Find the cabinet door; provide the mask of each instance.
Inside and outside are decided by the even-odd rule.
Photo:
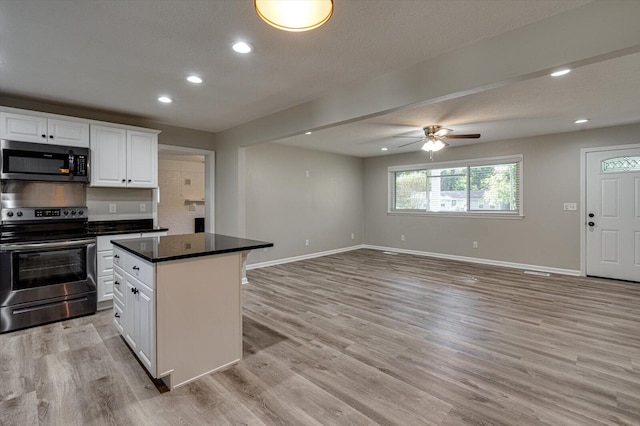
[[[47,119],[42,117],[8,113],[0,113],[0,138],[5,139],[18,141],[31,142],[47,143]]]
[[[114,283],[114,279],[113,274],[109,276],[97,277],[97,301],[99,302],[113,299]]]
[[[68,146],[84,147],[89,148],[89,124],[63,120],[53,119],[49,119],[47,124],[48,130],[48,137],[49,143]]]
[[[138,353],[136,337],[136,328],[138,313],[136,293],[134,294],[133,289],[137,287],[134,279],[123,273],[124,305],[124,309],[122,321],[121,323],[124,331],[123,336],[136,355]]]
[[[140,360],[147,368],[150,373],[155,377],[155,311],[154,294],[153,290],[149,288],[140,282],[135,282],[138,290],[137,297],[137,312],[138,310],[136,336],[137,350],[136,352]]]
[[[127,186],[141,188],[153,188],[157,187],[158,178],[157,163],[158,159],[157,134],[137,131],[127,131]]]
[[[127,152],[126,145],[126,130],[111,127],[91,125],[91,179],[90,186],[115,187],[126,187],[126,172],[127,168],[126,163]]]

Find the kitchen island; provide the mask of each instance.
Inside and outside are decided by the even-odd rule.
[[[242,356],[242,317],[241,286],[243,265],[250,250],[271,247],[272,243],[210,233],[198,233],[112,241],[114,248],[114,323],[127,343],[152,377],[162,379],[171,390],[200,377],[238,362]]]

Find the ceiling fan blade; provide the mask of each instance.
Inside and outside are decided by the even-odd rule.
[[[476,139],[481,137],[481,135],[479,134],[460,134],[456,135],[455,134],[451,135],[445,135],[444,138],[449,139]]]
[[[406,144],[400,145],[397,147],[399,148],[414,144],[418,143],[423,141],[425,139],[420,139],[422,140],[419,140],[412,142]]]
[[[411,138],[415,139],[424,138],[424,136],[422,135],[416,135],[412,136],[408,135],[397,135],[392,137],[397,138]]]
[[[435,132],[434,135],[437,136],[442,137],[452,132],[454,130],[446,128],[445,128],[441,128]]]

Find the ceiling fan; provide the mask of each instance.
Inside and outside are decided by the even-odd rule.
[[[398,148],[421,142],[425,142],[424,143],[421,149],[430,153],[430,159],[433,160],[433,153],[449,145],[445,141],[445,139],[475,139],[480,138],[481,134],[459,134],[457,135],[451,134],[452,129],[444,128],[439,125],[430,125],[423,128],[425,136],[419,140],[398,146],[400,147]],[[408,137],[415,138],[414,136],[395,136],[398,137]]]

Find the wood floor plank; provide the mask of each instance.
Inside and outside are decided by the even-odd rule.
[[[640,425],[640,284],[608,280],[554,275],[539,278],[518,270],[401,254],[393,256],[365,249],[248,271],[250,284],[243,286],[243,361],[225,371],[214,373],[166,394],[158,391],[113,326],[112,311],[0,335],[0,425],[38,425],[310,425],[440,425],[563,426]]]

